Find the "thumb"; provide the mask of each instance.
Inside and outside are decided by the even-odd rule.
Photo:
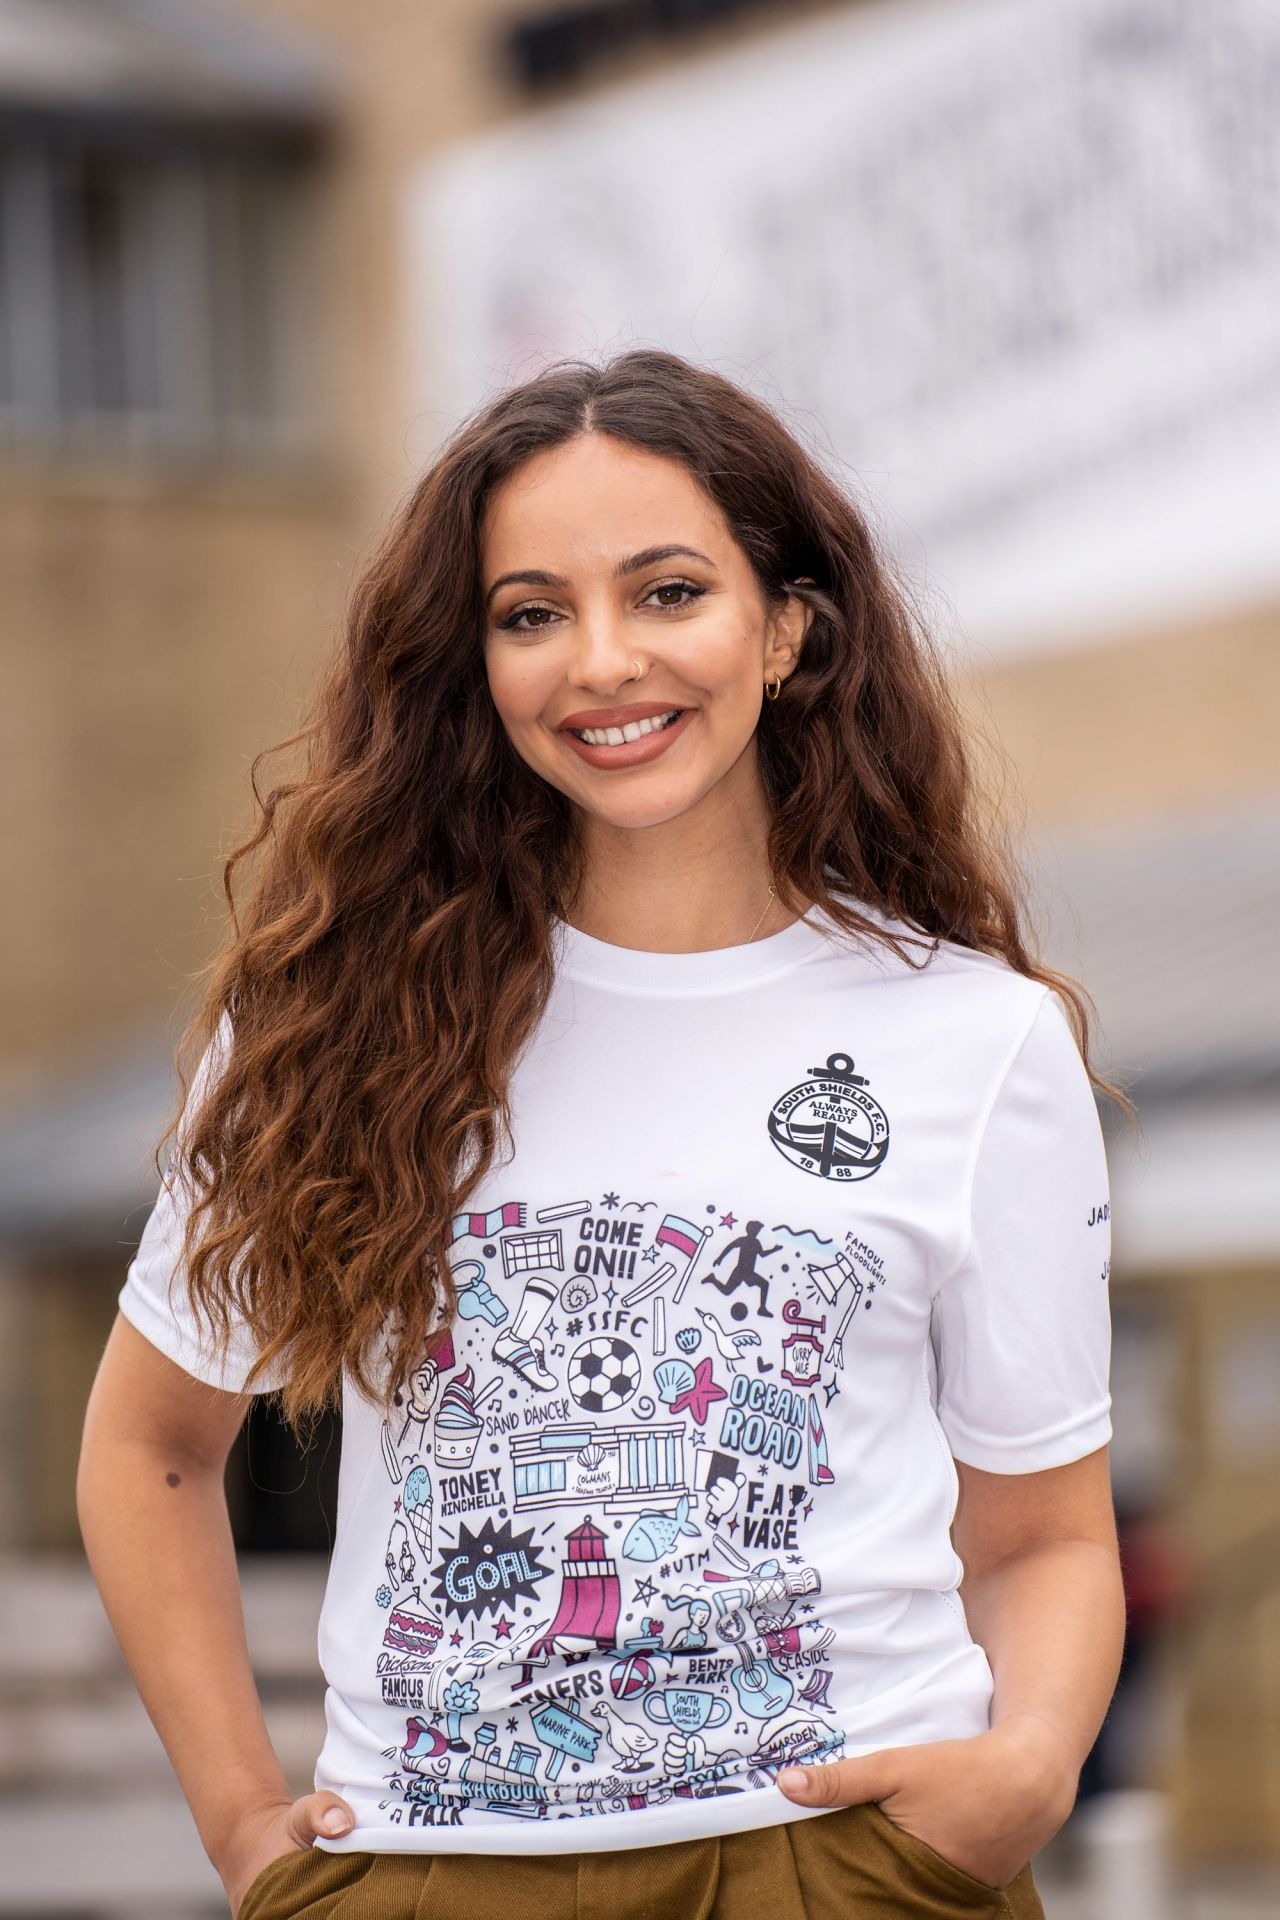
[[[895,1790],[898,1781],[892,1763],[892,1749],[884,1749],[854,1758],[807,1767],[788,1766],[777,1774],[777,1784],[788,1797],[809,1805],[830,1807],[877,1800]]]
[[[292,1836],[301,1847],[310,1847],[316,1836],[337,1837],[353,1829],[356,1824],[355,1815],[347,1802],[333,1792],[319,1791],[296,1800],[290,1811],[288,1825]]]

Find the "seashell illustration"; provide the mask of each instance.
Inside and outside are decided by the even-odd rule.
[[[579,1464],[590,1471],[598,1467],[604,1456],[604,1450],[597,1444],[591,1443],[579,1450],[575,1457]]]
[[[671,1359],[663,1362],[655,1369],[654,1377],[659,1396],[663,1403],[668,1406],[676,1397],[694,1384],[695,1373],[686,1360]]]
[[[561,1305],[568,1312],[582,1312],[597,1298],[597,1290],[594,1283],[589,1277],[576,1276],[565,1283],[560,1292]]]
[[[698,1328],[683,1327],[676,1332],[674,1337],[677,1345],[683,1352],[689,1353],[695,1352],[701,1344],[702,1336],[702,1330]]]

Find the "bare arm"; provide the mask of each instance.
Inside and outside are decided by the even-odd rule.
[[[207,1853],[222,1877],[234,1905],[262,1864],[315,1836],[287,1820],[294,1798],[271,1745],[251,1669],[224,1483],[226,1460],[254,1396],[224,1392],[197,1380],[159,1351],[120,1314],[109,1336],[86,1408],[76,1490],[81,1533],[95,1581],[137,1689],[174,1767]],[[312,1795],[296,1807],[318,1803],[316,1817],[340,1801],[335,1795]]]
[[[1073,1785],[1103,1721],[1116,1684],[1124,1635],[1124,1602],[1110,1482],[1107,1448],[1066,1466],[1023,1475],[993,1474],[957,1463],[961,1490],[952,1534],[966,1570],[960,1591],[973,1637],[986,1651],[995,1682],[991,1726],[1016,1718],[1038,1723],[1067,1760]]]

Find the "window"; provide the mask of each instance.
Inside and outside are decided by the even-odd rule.
[[[100,450],[115,455],[232,456],[290,452],[308,437],[316,343],[310,250],[312,167],[292,149],[184,146],[158,137],[135,148],[118,140],[8,134],[0,148],[0,449]]]
[[[514,1464],[514,1476],[516,1498],[543,1494],[549,1492],[563,1491],[565,1484],[565,1465],[563,1459],[548,1459]]]

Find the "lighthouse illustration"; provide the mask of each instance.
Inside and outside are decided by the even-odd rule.
[[[530,1660],[551,1652],[584,1653],[616,1645],[616,1629],[620,1608],[620,1593],[615,1561],[606,1554],[606,1535],[588,1519],[567,1535],[559,1603],[552,1625],[527,1649]]]

